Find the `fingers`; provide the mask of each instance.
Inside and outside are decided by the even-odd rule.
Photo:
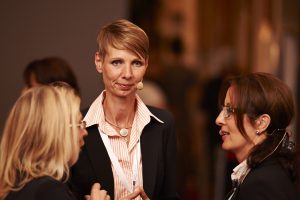
[[[140,195],[143,200],[150,200],[147,196],[143,189],[144,188],[138,187],[134,190],[135,191],[126,196],[121,199],[122,200],[131,200],[139,196]]]
[[[141,198],[144,200],[150,200],[143,189],[142,190],[140,193]]]
[[[108,195],[106,190],[101,190],[101,185],[98,183],[94,183],[91,189],[91,194],[89,195],[87,195],[86,200],[110,200],[110,196]]]
[[[138,188],[134,190],[135,191],[131,193],[125,197],[124,196],[124,200],[130,200],[136,198],[138,195],[139,197],[140,191],[141,193],[141,189],[139,186]]]
[[[92,185],[91,192],[95,190],[100,190],[101,186],[99,183],[95,183]]]

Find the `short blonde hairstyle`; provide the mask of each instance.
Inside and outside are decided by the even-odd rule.
[[[10,191],[14,191],[23,188],[25,184],[37,177],[48,176],[60,181],[66,181],[69,175],[69,162],[74,156],[78,156],[79,150],[79,137],[78,128],[74,127],[70,127],[70,124],[77,124],[80,104],[80,99],[71,87],[57,87],[44,85],[30,89],[19,98],[14,105],[10,113],[6,122],[0,145],[0,199],[4,199]]]
[[[127,20],[121,19],[122,20],[117,20],[112,23],[105,26],[101,29],[97,37],[97,45],[99,54],[103,60],[107,52],[107,48],[110,46],[117,49],[121,49],[128,50],[145,59],[148,60],[149,54],[149,40],[147,34],[139,27],[131,22]]]

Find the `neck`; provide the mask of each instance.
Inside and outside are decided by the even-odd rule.
[[[131,127],[132,124],[134,119],[135,114],[135,110],[136,104],[134,99],[130,101],[123,99],[125,100],[118,98],[119,99],[109,97],[107,94],[104,100],[103,105],[105,119],[108,123],[116,128],[126,128]]]
[[[245,152],[240,152],[235,154],[238,162],[240,163],[247,159],[249,154],[249,152],[247,151]]]

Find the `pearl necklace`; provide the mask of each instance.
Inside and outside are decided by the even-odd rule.
[[[126,137],[127,136],[129,132],[129,131],[127,130],[132,128],[132,126],[123,128],[117,125],[116,125],[109,121],[105,118],[105,121],[111,125],[112,126],[119,129],[119,133],[122,137]]]

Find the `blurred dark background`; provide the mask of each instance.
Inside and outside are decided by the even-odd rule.
[[[32,0],[22,1],[12,0],[0,2],[0,23],[1,27],[0,48],[0,74],[1,78],[0,119],[0,127],[2,131],[9,110],[19,95],[23,86],[22,74],[25,67],[30,61],[48,56],[58,56],[67,60],[74,70],[81,90],[83,107],[89,105],[103,88],[102,84],[94,66],[94,55],[96,48],[96,35],[101,26],[116,19],[123,18],[129,19],[144,29],[150,38],[150,62],[145,81],[149,82],[152,99],[162,99],[163,103],[157,105],[170,110],[176,117],[178,136],[178,189],[182,199],[222,200],[230,185],[229,175],[236,162],[234,158],[220,149],[220,141],[217,128],[213,123],[218,113],[217,102],[218,90],[224,78],[236,74],[254,71],[262,71],[274,74],[286,82],[293,89],[296,105],[299,105],[299,77],[300,1],[296,0],[145,0],[94,0],[84,1]],[[299,144],[299,119],[297,116],[293,123],[294,140]],[[159,91],[159,96],[155,97],[154,91]]]

